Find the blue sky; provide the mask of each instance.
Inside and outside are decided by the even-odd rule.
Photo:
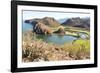
[[[58,20],[61,19],[66,18],[79,17],[81,18],[90,17],[90,14],[80,13],[70,13],[66,12],[68,13],[56,12],[47,12],[33,11],[23,11],[23,20],[29,19],[38,18],[49,17],[53,17]]]

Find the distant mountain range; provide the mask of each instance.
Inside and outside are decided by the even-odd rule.
[[[58,20],[57,20],[52,17],[45,17],[41,19],[37,18],[32,19],[28,20],[25,20],[25,23],[29,23],[33,25],[33,30],[37,33],[44,33],[42,34],[47,33],[51,33],[52,29],[51,31],[50,27],[57,27],[61,25],[63,26],[67,26],[78,27],[83,28],[90,29],[90,18],[78,18],[80,17],[72,18],[66,18]]]
[[[69,26],[78,27],[89,29],[90,27],[90,18],[82,18],[76,17],[78,18],[72,18],[68,19],[64,22],[61,24],[64,25],[65,27],[65,25]]]

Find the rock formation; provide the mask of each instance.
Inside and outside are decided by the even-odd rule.
[[[52,34],[52,30],[50,29],[51,28],[46,25],[40,22],[39,22],[34,26],[33,27],[33,32],[35,32],[37,34]]]
[[[59,33],[57,34],[64,35],[65,33],[65,32],[64,28],[60,27],[57,31],[54,31],[54,33]]]

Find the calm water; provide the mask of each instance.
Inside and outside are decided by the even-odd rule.
[[[25,31],[32,29],[32,25],[31,24],[25,23],[23,21],[22,30]]]
[[[62,35],[64,36],[55,34],[53,35],[37,35],[37,38],[42,39],[47,42],[51,43],[62,44],[66,43],[71,42],[76,39],[78,38],[72,36],[64,35]]]

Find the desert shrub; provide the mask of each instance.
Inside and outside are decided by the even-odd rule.
[[[23,35],[23,43],[22,48],[23,46],[22,51],[22,58],[24,62],[31,62],[35,61],[33,62],[44,61],[48,61],[63,60],[74,60],[78,59],[76,60],[88,59],[90,56],[90,41],[86,39],[86,40],[81,39],[77,40],[74,40],[76,41],[70,43],[66,43],[63,45],[59,45],[51,43],[48,43],[40,39],[38,39],[36,38],[36,34],[35,34],[32,32],[25,32]]]

